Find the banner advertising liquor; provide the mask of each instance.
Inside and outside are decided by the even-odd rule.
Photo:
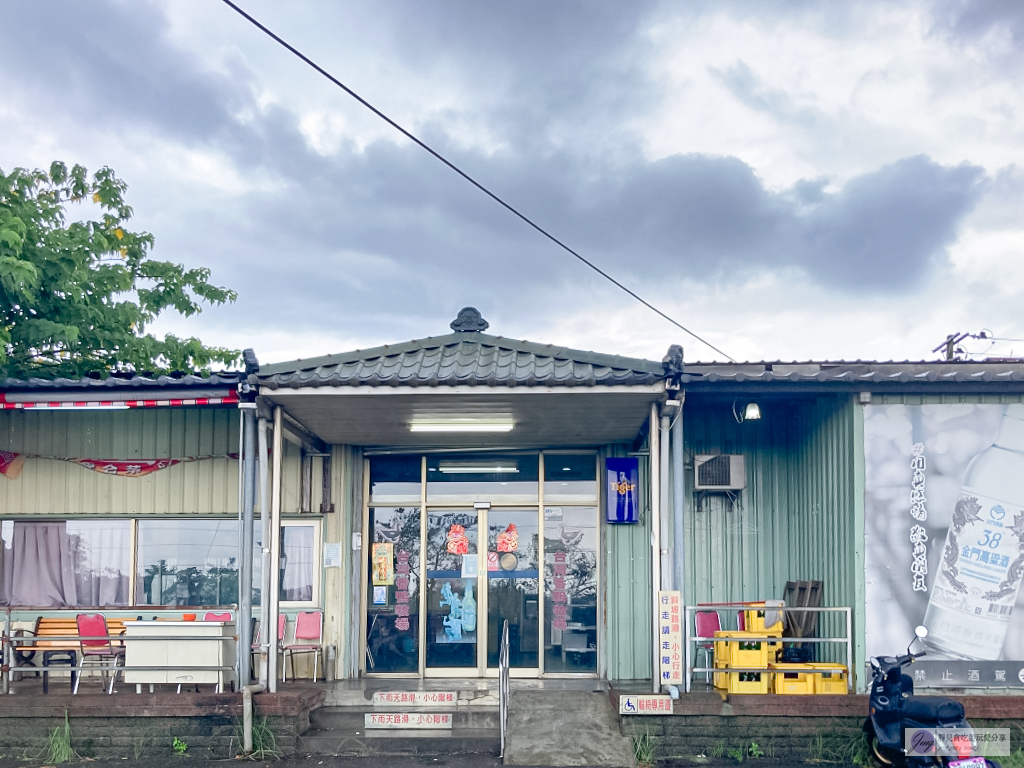
[[[1024,687],[1024,595],[1019,590],[1024,569],[1024,404],[961,404],[865,406],[865,444],[866,650],[869,657],[902,653],[920,623],[930,630],[924,646],[929,655],[913,667],[916,682],[926,685]]]

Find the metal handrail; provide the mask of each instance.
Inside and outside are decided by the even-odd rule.
[[[48,650],[74,651],[78,648],[52,648],[50,644],[56,642],[80,645],[81,641],[109,641],[109,647],[119,653],[126,648],[126,644],[145,641],[182,642],[238,641],[238,635],[149,635],[131,636],[124,634],[100,636],[68,635],[55,635],[37,636],[26,630],[27,634],[15,637],[11,619],[11,611],[6,609],[4,619],[4,627],[0,637],[0,694],[10,694],[11,673],[22,671],[39,671],[39,668],[30,663],[19,664],[18,649],[44,652]],[[114,664],[110,671],[117,673],[141,671],[181,672],[212,671],[218,672],[235,671],[236,665],[155,666],[151,665],[118,665],[116,656]],[[53,671],[69,672],[102,671],[106,668],[86,664],[83,658],[82,663],[73,665],[60,664]]]
[[[498,685],[499,701],[500,741],[501,750],[500,757],[504,757],[506,743],[509,689],[509,672],[510,662],[509,639],[509,623],[506,619],[503,624],[499,656],[499,681]]]
[[[765,671],[760,669],[723,667],[694,667],[692,653],[700,642],[738,642],[749,641],[758,642],[831,643],[844,644],[846,649],[847,690],[852,690],[853,649],[852,636],[852,609],[848,607],[765,606],[763,600],[749,602],[705,603],[684,607],[683,629],[685,654],[685,692],[691,692],[693,674],[697,672],[720,672]],[[690,633],[691,615],[700,612],[716,612],[720,610],[734,610],[738,608],[767,610],[783,612],[840,613],[845,614],[845,636],[817,638],[793,637],[750,636],[742,638],[727,638],[702,637]],[[795,667],[788,667],[788,671],[804,671]]]

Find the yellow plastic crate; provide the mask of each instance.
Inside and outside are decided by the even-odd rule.
[[[765,672],[747,673],[728,673],[728,692],[734,694],[767,694],[769,686],[769,674],[766,670]]]
[[[813,695],[815,691],[815,674],[810,671],[800,671],[799,667],[811,666],[806,664],[793,664],[779,663],[772,665],[773,689],[774,693],[788,695]]]
[[[848,693],[847,672],[845,665],[833,663],[813,663],[809,665],[815,668],[814,676],[814,690],[815,694],[844,695]]]
[[[757,607],[744,610],[744,622],[746,631],[764,635],[777,633],[781,637],[783,626],[781,619],[770,627],[765,626],[765,611],[763,607]],[[758,606],[764,606],[764,603],[759,603]],[[766,630],[774,630],[772,633]]]
[[[728,673],[722,672],[713,672],[713,686],[715,689],[728,690]],[[728,665],[724,659],[721,663],[716,658],[714,665],[715,668],[724,668]]]
[[[727,661],[729,667],[764,669],[768,668],[769,654],[768,643],[764,641],[752,641],[744,639],[751,636],[758,637],[759,633],[720,631],[715,633],[715,647],[714,652],[716,663],[723,660]]]

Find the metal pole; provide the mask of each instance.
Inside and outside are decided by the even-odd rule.
[[[254,541],[254,510],[256,487],[256,445],[255,404],[245,403],[242,412],[241,424],[244,436],[243,455],[243,489],[242,534],[239,569],[239,606],[236,629],[239,639],[239,666],[241,686],[250,684],[249,660],[252,641],[252,592],[253,576],[252,572]]]
[[[10,667],[15,658],[14,656],[13,647],[9,645],[8,639],[12,635],[11,620],[11,610],[9,606],[4,610],[4,628],[0,642],[0,693],[6,696],[10,691]]]
[[[671,463],[673,535],[673,554],[674,588],[680,592],[681,603],[685,606],[687,602],[685,584],[685,566],[686,538],[684,456],[683,412],[685,401],[685,392],[681,390],[676,397],[679,401],[678,410],[671,428]],[[690,685],[689,675],[690,647],[688,641],[685,646],[687,659],[685,689],[688,693]],[[685,626],[684,631],[688,638],[689,617],[684,615]]]
[[[669,525],[671,518],[669,514],[670,506],[670,439],[669,431],[671,422],[667,410],[663,410],[660,420],[660,473],[660,498],[659,511],[662,512],[660,534],[661,586],[663,590],[675,590],[673,560],[675,553],[670,545],[674,543],[674,539],[670,535]]]
[[[846,632],[847,681],[848,693],[852,690],[854,673],[853,664],[852,623],[852,615],[850,606],[845,608]]]
[[[260,498],[261,522],[261,606],[260,610],[261,622],[261,645],[266,646],[270,626],[268,620],[271,575],[270,560],[271,532],[268,457],[267,422],[266,418],[260,418],[258,423]],[[260,648],[259,683],[265,687],[268,683],[267,672],[269,661],[264,662],[264,650]]]
[[[660,532],[661,524],[660,506],[661,498],[661,461],[659,420],[657,403],[652,403],[650,408],[649,425],[649,454],[651,505],[652,594],[651,598],[652,616],[652,640],[651,651],[653,692],[658,693],[661,689],[660,675],[659,630],[659,595],[661,584]]]
[[[283,412],[281,406],[275,406],[272,460],[272,487],[270,503],[270,550],[270,597],[268,601],[267,617],[269,625],[265,636],[270,643],[268,661],[268,690],[273,694],[277,689],[278,661],[278,644],[284,638],[278,638],[277,633],[280,611],[279,599],[281,538],[280,533],[281,498],[281,477],[283,442]]]

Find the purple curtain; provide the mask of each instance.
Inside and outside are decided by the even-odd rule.
[[[120,521],[78,521],[30,522],[14,521],[13,527],[5,527],[0,590],[0,603],[13,606],[52,607],[93,607],[128,605],[128,568],[129,528]]]

